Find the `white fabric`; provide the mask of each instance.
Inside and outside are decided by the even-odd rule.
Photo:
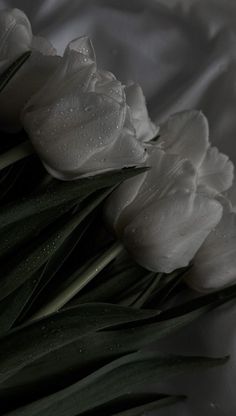
[[[209,119],[211,141],[236,163],[236,0],[230,0],[115,0],[0,0],[0,7],[17,7],[23,9],[31,21],[34,33],[48,37],[61,51],[72,38],[86,34],[92,38],[98,58],[98,65],[112,72],[124,82],[131,80],[140,83],[144,90],[152,117],[159,121],[166,119],[169,114],[188,108],[201,109]],[[190,398],[186,404],[181,404],[165,410],[158,411],[158,415],[179,416],[208,416],[212,415],[229,416],[236,414],[235,384],[236,380],[236,307],[232,306],[211,314],[178,335],[163,343],[168,351],[213,355],[232,354],[230,362],[224,367],[182,378],[178,377],[171,390],[169,384],[161,390],[183,393],[187,390]]]

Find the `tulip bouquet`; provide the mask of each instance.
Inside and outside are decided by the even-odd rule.
[[[204,368],[224,363],[227,358],[168,356],[143,348],[163,337],[192,321],[204,313],[236,297],[236,234],[235,209],[227,197],[227,191],[233,184],[233,165],[229,158],[210,145],[207,119],[200,111],[190,110],[175,114],[158,126],[150,121],[141,87],[133,83],[125,86],[109,72],[98,69],[92,43],[86,36],[69,42],[62,58],[47,40],[33,36],[30,23],[22,11],[15,9],[0,11],[0,126],[1,130],[0,179],[1,190],[0,229],[0,258],[1,264],[0,297],[0,398],[2,415],[31,416],[56,416],[103,415],[124,416],[141,415],[148,411],[184,399],[156,389],[156,383],[175,374],[198,367]]]

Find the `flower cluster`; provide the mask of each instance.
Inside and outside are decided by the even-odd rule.
[[[222,276],[220,280],[213,276],[209,278],[205,275],[203,262],[196,260],[204,256],[204,252],[208,251],[207,260],[212,261],[214,249],[210,241],[216,239],[217,227],[222,228],[221,222],[226,220],[227,214],[223,213],[224,199],[220,195],[232,185],[233,177],[233,165],[226,156],[220,153],[215,147],[211,147],[209,142],[207,120],[200,111],[186,111],[174,115],[160,126],[159,139],[155,142],[150,142],[147,151],[148,155],[147,164],[152,170],[126,182],[111,195],[106,205],[106,216],[110,225],[116,232],[136,261],[149,270],[168,273],[178,268],[187,266],[197,253],[195,260],[187,278],[188,284],[201,290],[212,289],[223,283],[230,283],[235,277],[235,261],[231,262],[232,268],[227,274],[227,278]],[[217,260],[226,269],[231,267],[225,265],[224,252],[233,247],[233,236],[228,236],[228,248],[218,250],[222,257]],[[221,274],[222,266],[218,271],[217,275]],[[218,246],[222,246],[222,242],[217,241]],[[203,270],[199,271],[199,264]]]
[[[124,87],[110,72],[98,70],[92,43],[87,37],[78,38],[69,43],[62,57],[56,55],[56,51],[45,39],[33,37],[30,24],[26,16],[18,9],[1,13],[0,46],[0,67],[3,72],[23,51],[32,50],[31,57],[17,73],[1,94],[0,123],[2,129],[9,130],[25,129],[36,151],[49,173],[58,179],[73,180],[85,175],[91,175],[130,166],[146,166],[151,168],[144,173],[126,181],[110,196],[105,205],[105,219],[125,247],[138,263],[149,270],[167,273],[188,265],[193,259],[193,266],[186,277],[188,284],[198,290],[208,291],[231,283],[236,277],[235,213],[226,198],[225,193],[233,184],[233,165],[227,157],[210,144],[207,120],[201,112],[192,110],[175,114],[158,127],[149,119],[144,96],[140,87],[134,83]],[[24,84],[20,94],[15,93]]]

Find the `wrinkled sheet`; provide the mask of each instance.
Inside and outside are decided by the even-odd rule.
[[[111,71],[124,82],[132,80],[140,83],[146,95],[151,116],[158,122],[165,119],[171,113],[190,108],[201,109],[209,119],[211,141],[236,162],[236,0],[123,0],[117,1],[93,0],[0,0],[0,7],[17,7],[23,9],[32,22],[34,33],[48,37],[61,52],[71,39],[86,34],[92,38],[97,54],[99,66]],[[212,313],[160,344],[162,350],[174,353],[188,353],[203,354],[215,356],[231,354],[231,360],[223,367],[180,377],[161,386],[162,391],[182,394],[187,392],[190,398],[187,402],[164,410],[158,411],[158,415],[179,416],[208,416],[212,415],[229,416],[236,414],[236,398],[235,394],[236,376],[236,308],[232,305]],[[231,196],[236,204],[236,192],[232,190]]]

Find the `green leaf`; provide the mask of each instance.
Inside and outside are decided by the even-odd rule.
[[[13,165],[3,171],[0,180],[0,201],[2,202],[9,194],[11,190],[19,179],[24,169],[24,163],[19,164],[21,165]]]
[[[0,170],[6,169],[7,167],[32,155],[35,153],[32,143],[28,140],[27,141],[20,143],[17,145],[13,147],[6,152],[0,155]]]
[[[3,275],[0,281],[0,301],[10,294],[30,278],[38,269],[44,265],[70,235],[82,222],[104,199],[110,191],[110,190],[101,193],[81,211],[78,213],[70,216],[70,219],[65,221],[49,233],[46,239],[42,236],[32,244],[32,248],[27,251],[25,255],[20,254],[15,260],[15,264],[7,266],[6,270],[2,270]]]
[[[129,178],[141,173],[145,172],[147,168],[135,168],[125,168],[121,170],[84,178],[73,181],[64,181],[53,180],[48,186],[46,190],[41,190],[30,195],[26,199],[25,197],[6,205],[2,207],[0,214],[0,229],[31,216],[56,207],[75,201],[78,203],[82,201],[96,191],[114,186]]]
[[[152,272],[148,273],[146,273],[140,278],[131,286],[127,288],[125,292],[121,293],[121,295],[118,299],[118,304],[122,305],[123,306],[132,306],[135,301],[140,295],[150,284],[153,280],[153,278],[155,274]]]
[[[112,261],[117,257],[123,249],[123,246],[118,242],[116,242],[111,245],[91,264],[81,273],[77,271],[72,276],[72,281],[67,285],[64,286],[66,287],[58,292],[60,293],[53,294],[53,297],[49,299],[47,303],[42,306],[33,316],[32,318],[37,319],[51,314],[57,311],[63,307],[68,302],[92,280],[104,268]]]
[[[0,303],[0,335],[10,329],[17,320],[17,326],[19,323],[19,316],[21,323],[25,316],[35,302],[39,295],[48,284],[60,268],[70,253],[74,245],[78,243],[83,234],[87,228],[87,224],[82,223],[80,227],[79,234],[77,229],[75,230],[72,243],[71,241],[71,236],[64,242],[49,260],[47,264],[36,272],[31,278],[26,281],[17,289]],[[76,242],[74,241],[76,236]]]
[[[194,357],[162,357],[152,352],[138,352],[118,359],[107,365],[78,382],[73,384],[66,388],[35,402],[8,413],[8,416],[38,416],[43,414],[45,416],[77,416],[94,409],[99,410],[99,407],[113,400],[122,398],[122,396],[132,393],[136,393],[140,387],[145,387],[147,383],[155,383],[160,382],[174,375],[184,372],[202,368],[202,369],[224,364],[228,358],[218,358],[214,359],[210,358]]]
[[[16,376],[3,385],[3,396],[6,396],[6,391],[14,392],[16,388],[20,388],[20,394],[28,393],[32,389],[36,391],[42,391],[46,388],[45,394],[47,394],[49,385],[59,388],[63,388],[68,381],[72,381],[78,379],[78,375],[82,375],[88,371],[94,370],[98,365],[102,365],[107,362],[122,355],[136,351],[149,345],[192,322],[203,314],[219,304],[218,300],[221,299],[221,303],[231,299],[236,296],[236,284],[233,289],[227,288],[220,293],[207,295],[168,310],[145,321],[145,325],[140,322],[128,328],[121,328],[105,330],[90,334],[67,345],[59,349],[55,352],[48,354],[41,359],[34,361],[34,364],[27,367]],[[36,365],[37,371],[34,370]]]
[[[31,51],[28,51],[24,53],[13,62],[0,76],[0,92],[3,90],[12,78],[22,66],[29,58],[31,54]]]
[[[79,243],[81,239],[86,231],[91,221],[84,221],[77,229],[66,239],[55,253],[51,257],[48,262],[43,269],[40,278],[40,284],[37,289],[31,297],[23,313],[20,318],[20,323],[24,322],[26,317],[30,318],[32,314],[32,307],[34,312],[45,303],[45,290],[55,276],[61,268],[74,249]],[[41,298],[43,298],[43,302],[40,303]]]
[[[32,362],[28,359],[24,364],[27,366],[2,384],[0,393],[1,401],[7,400],[11,400],[16,394],[23,398],[30,396],[35,397],[35,394],[43,394],[48,395],[54,389],[60,389],[68,385],[68,382],[74,382],[89,372],[117,357],[145,347],[151,343],[181,328],[196,319],[204,313],[221,304],[236,297],[236,285],[205,296],[203,296],[173,308],[171,308],[153,318],[149,318],[143,325],[140,321],[128,328],[120,328],[105,330],[88,334],[75,340],[68,338],[69,343],[64,347],[62,342],[55,351],[45,350],[46,355],[40,358],[32,357]],[[27,330],[25,334],[21,332],[17,332],[19,335],[19,343],[23,340],[32,339],[31,332]],[[15,353],[13,346],[15,343],[14,338],[10,343],[12,350],[12,357]],[[43,337],[43,331],[35,335],[35,340]],[[67,330],[70,331],[70,324],[68,321]],[[40,321],[43,327],[44,320]],[[55,339],[59,337],[55,333]],[[11,369],[14,370],[14,362]]]
[[[145,307],[151,308],[155,308],[156,304],[160,308],[167,299],[169,299],[170,295],[172,295],[176,293],[176,289],[183,281],[184,275],[189,271],[192,266],[192,265],[183,268],[175,271],[169,275],[163,275],[162,283],[159,288],[155,291],[153,295],[146,299],[146,302],[144,302]]]
[[[126,268],[119,271],[110,275],[102,274],[101,278],[96,283],[93,287],[89,286],[88,290],[80,293],[75,299],[71,301],[71,305],[80,303],[97,302],[112,302],[116,303],[118,297],[120,297],[122,293],[126,293],[127,290],[135,284],[139,280],[143,277],[144,273],[146,274],[144,270],[135,266],[136,265],[131,265]]]
[[[162,273],[158,273],[151,276],[153,277],[151,280],[147,285],[140,293],[134,301],[130,306],[137,308],[141,308],[149,298],[159,285],[162,275]]]
[[[37,368],[37,372],[33,372],[33,366],[23,372],[19,373],[19,378],[15,380],[10,380],[8,388],[14,387],[14,385],[22,385],[26,384],[28,388],[35,383],[36,387],[41,389],[45,385],[63,383],[63,377],[65,380],[69,368],[73,379],[73,370],[76,375],[81,374],[88,368],[90,369],[102,364],[122,355],[139,350],[181,328],[191,322],[202,314],[204,310],[199,310],[175,319],[174,318],[166,321],[153,323],[145,322],[145,325],[133,325],[133,327],[106,331],[102,331],[98,333],[91,334],[81,339],[79,339],[67,346],[57,350],[56,359],[54,354],[50,354],[41,360],[36,361]]]
[[[236,298],[236,284],[224,288],[216,291],[206,295],[200,296],[196,298],[190,300],[184,303],[168,309],[162,312],[160,316],[160,320],[177,319],[177,321],[180,316],[191,314],[200,311],[206,311],[217,307],[223,304]]]
[[[26,282],[10,295],[3,300],[0,304],[0,336],[11,328],[22,311],[25,305],[31,296],[37,286],[37,285],[40,280],[41,274],[41,270],[40,273],[36,273],[33,277]]]
[[[32,240],[35,241],[35,238],[45,229],[50,225],[55,222],[67,212],[71,209],[71,205],[65,205],[65,206],[56,208],[49,210],[43,212],[37,215],[34,215],[26,220],[20,221],[3,229],[0,236],[0,258],[3,264],[5,256],[12,255],[10,254],[18,249],[18,253],[26,243],[30,241],[30,245],[32,248]]]
[[[151,401],[148,403],[130,408],[127,410],[122,411],[118,413],[113,413],[113,415],[111,416],[142,416],[146,415],[146,412],[150,412],[150,411],[159,409],[179,402],[184,400],[186,396],[164,396],[164,395],[158,399],[154,401]]]
[[[87,335],[92,332],[116,325],[148,319],[158,313],[154,311],[141,311],[128,308],[123,308],[115,305],[103,304],[87,304],[68,309],[27,325],[11,331],[0,339],[0,366],[1,370],[0,377],[0,381],[7,379],[15,372],[39,358],[50,352],[58,349],[67,344]]]

